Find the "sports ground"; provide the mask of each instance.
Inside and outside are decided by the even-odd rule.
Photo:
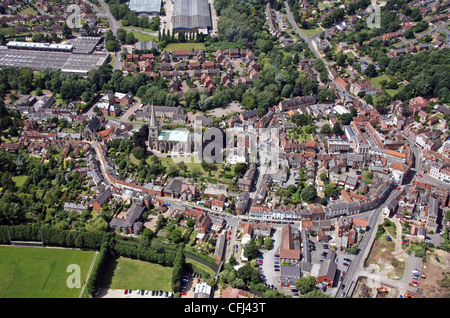
[[[67,284],[68,277],[70,282],[75,282],[70,278],[74,271],[67,271],[69,265],[74,264],[79,266],[81,287],[87,279],[88,272],[96,251],[86,251],[71,249],[43,248],[8,246],[0,246],[0,298],[75,298],[79,296],[81,288],[69,288]]]

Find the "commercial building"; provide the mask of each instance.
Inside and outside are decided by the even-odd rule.
[[[198,31],[201,33],[207,34],[212,28],[212,23],[210,6],[207,0],[193,0],[189,1],[183,0],[174,0],[173,19],[173,32],[184,31]]]
[[[161,0],[130,0],[129,5],[129,9],[137,13],[155,15],[160,13],[161,7]]]
[[[55,71],[59,71],[78,74],[85,75],[92,69],[97,69],[108,62],[109,57],[109,53],[95,52],[99,44],[100,38],[95,37],[82,37],[75,40],[70,44],[55,44],[30,42],[10,41],[6,45],[0,47],[0,67],[30,68],[35,71],[39,71],[45,68],[49,68]]]

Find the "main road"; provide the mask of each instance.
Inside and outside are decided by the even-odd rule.
[[[111,13],[109,7],[104,1],[105,0],[98,0],[102,8],[105,10],[107,18],[109,22],[109,28],[113,33],[116,37],[117,32],[117,28],[118,30],[120,28],[120,24],[114,17]],[[114,70],[119,70],[122,68],[121,55],[121,50],[118,50],[118,52],[115,52],[115,59],[113,67]]]

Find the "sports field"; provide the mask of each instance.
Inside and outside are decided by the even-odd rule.
[[[166,267],[156,264],[144,261],[122,257],[118,257],[117,259],[111,261],[110,266],[104,276],[105,276],[102,288],[121,289],[129,289],[136,290],[138,289],[172,291],[171,285],[173,268],[171,267]]]
[[[66,249],[22,247],[8,246],[0,246],[0,298],[77,298],[82,288],[69,288],[66,281],[76,272],[72,271],[67,271],[68,266],[72,264],[78,265],[80,269],[80,282],[82,287],[87,277],[88,271],[95,253],[94,251],[86,251]],[[69,282],[74,282],[74,280],[69,280]]]

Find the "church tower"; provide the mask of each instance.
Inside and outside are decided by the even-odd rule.
[[[159,127],[157,118],[155,113],[154,106],[152,103],[150,111],[149,132],[148,142],[149,146],[150,149],[154,149],[157,148],[158,137],[159,133]]]

